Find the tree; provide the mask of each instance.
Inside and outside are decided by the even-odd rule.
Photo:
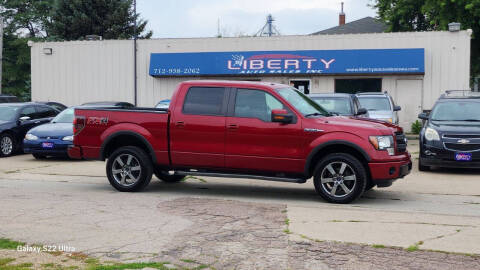
[[[27,44],[29,38],[23,37],[18,37],[12,33],[6,32],[3,37],[4,39],[4,43],[2,65],[2,92],[15,95],[24,101],[30,100],[30,88],[31,84],[30,73],[30,49]]]
[[[16,34],[20,36],[35,37],[44,37],[48,35],[45,31],[45,27],[48,23],[54,0],[0,0],[1,13],[0,13],[4,20],[5,28],[5,32]]]
[[[100,35],[107,39],[126,39],[134,37],[134,21],[138,21],[138,31],[140,38],[148,38],[152,36],[152,31],[145,32],[147,21],[139,19],[139,14],[134,14],[131,0],[0,0],[0,12],[5,24],[4,34],[2,70],[2,92],[13,94],[24,100],[29,100],[31,87],[30,70],[30,49],[26,43],[30,40],[38,41],[45,40],[73,40],[82,39],[87,35],[93,34]]]
[[[137,21],[137,33],[140,38],[151,38],[152,31],[144,31],[147,24],[146,20],[139,19],[139,14],[134,14],[132,7],[132,0],[57,0],[52,13],[51,22],[47,27],[47,29],[52,38],[63,40],[75,40],[82,39],[87,35],[97,35],[101,36],[105,39],[128,39],[134,37],[134,25],[136,19]]]
[[[407,31],[447,30],[449,22],[460,22],[462,29],[473,29],[471,49],[471,77],[480,76],[480,0],[375,0],[373,7],[377,9],[378,17],[387,24],[390,32]]]

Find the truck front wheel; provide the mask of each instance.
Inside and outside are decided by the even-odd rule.
[[[107,176],[111,185],[116,189],[123,192],[129,192],[138,191],[146,187],[151,180],[153,171],[153,166],[151,161],[147,154],[140,148],[132,146],[126,146],[118,149],[109,156],[106,167]]]
[[[351,155],[343,153],[339,153],[337,154],[329,154],[320,161],[316,167],[314,173],[314,183],[317,193],[324,199],[329,202],[336,203],[349,203],[357,199],[364,193],[367,182],[367,173],[362,163],[358,159]]]

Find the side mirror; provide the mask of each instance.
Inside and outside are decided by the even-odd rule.
[[[429,119],[429,115],[426,113],[420,113],[418,116],[418,118],[424,120],[428,120]]]
[[[20,117],[19,120],[21,122],[27,121],[32,119],[28,116],[22,116],[24,117]]]
[[[394,109],[392,110],[396,111],[400,111],[401,109],[401,107],[399,106],[394,106]]]
[[[368,113],[368,110],[364,108],[359,108],[356,114],[357,116],[360,115],[364,115]]]
[[[289,113],[288,112],[287,110],[283,109],[274,109],[276,110],[272,110],[271,117],[271,121],[273,122],[277,122],[287,124],[292,122],[293,120],[293,115]]]

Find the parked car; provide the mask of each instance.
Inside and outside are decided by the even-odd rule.
[[[386,92],[382,93],[378,92],[367,92],[363,93],[356,94],[360,102],[361,107],[367,109],[369,114],[369,118],[381,120],[389,122],[398,125],[399,121],[398,112],[402,107],[395,105],[393,98]]]
[[[58,113],[58,111],[49,106],[31,103],[4,103],[0,105],[0,156],[4,157],[11,155],[17,151],[22,149],[22,143],[27,131],[34,127],[51,121]]]
[[[360,103],[356,95],[351,94],[337,93],[332,93],[330,94],[313,94],[307,95],[312,99],[320,105],[325,109],[331,113],[343,116],[354,116],[369,117],[368,112],[365,108],[361,108]]]
[[[170,101],[172,100],[169,99],[166,99],[162,100],[158,103],[157,104],[155,107],[155,108],[159,108],[168,109],[170,105]]]
[[[419,118],[426,121],[424,126],[420,134],[420,147],[419,170],[424,171],[428,170],[433,166],[439,167],[476,168],[480,168],[480,95],[469,90],[462,90],[458,91],[449,91],[440,97],[429,114],[425,113],[420,113]]]
[[[105,101],[103,102],[93,102],[85,103],[80,106],[85,107],[94,107],[113,108],[132,108],[136,106],[128,102],[107,101]]]
[[[73,122],[74,108],[72,107],[64,110],[48,123],[33,128],[28,131],[23,142],[24,144],[24,153],[30,153],[37,159],[42,159],[48,156],[58,156],[63,157],[67,156],[67,151],[69,146],[72,145],[73,139]]]
[[[34,103],[42,104],[50,106],[54,108],[60,112],[64,111],[63,110],[67,109],[67,106],[61,103],[57,102],[47,101],[48,102],[43,102],[39,101],[41,102],[36,102]]]
[[[16,103],[21,101],[16,97],[16,96],[4,94],[0,94],[0,103]]]
[[[233,81],[188,81],[180,84],[172,98],[174,106],[168,110],[151,108],[117,109],[76,108],[74,119],[74,146],[69,148],[69,157],[102,160],[107,159],[107,176],[112,186],[120,191],[138,191],[147,186],[154,174],[163,181],[176,182],[188,175],[247,178],[298,183],[304,183],[313,176],[315,189],[326,201],[338,203],[348,203],[356,199],[373,186],[385,187],[408,174],[411,169],[411,162],[402,128],[388,123],[374,120],[333,116],[309,98],[292,87],[283,84]]]

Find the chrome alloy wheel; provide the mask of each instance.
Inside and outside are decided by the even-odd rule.
[[[339,198],[344,197],[352,193],[355,187],[357,181],[355,172],[350,165],[344,162],[333,162],[325,166],[321,174],[321,182],[323,190],[327,193],[334,197]]]
[[[13,149],[13,142],[11,138],[7,136],[6,136],[4,137],[3,137],[0,143],[0,147],[3,155],[9,155],[12,153]]]
[[[121,185],[125,187],[131,186],[135,184],[140,178],[142,170],[139,162],[137,158],[129,153],[120,155],[114,160],[112,168],[112,174],[116,182]]]

